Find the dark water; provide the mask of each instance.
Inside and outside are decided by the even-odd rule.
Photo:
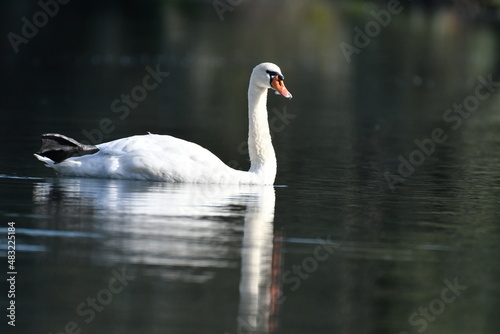
[[[495,10],[479,10],[475,7],[429,7],[401,2],[401,11],[364,46],[356,41],[355,29],[375,20],[370,11],[387,9],[385,3],[307,1],[244,2],[219,16],[212,2],[90,2],[62,5],[55,17],[15,53],[7,38],[2,45],[1,111],[2,115],[0,170],[2,273],[1,291],[2,333],[391,333],[497,333],[500,329],[500,200],[499,31]],[[83,141],[97,142],[148,132],[170,134],[199,143],[239,169],[249,168],[244,144],[247,134],[246,91],[251,68],[264,60],[280,64],[294,98],[289,101],[270,94],[268,105],[279,169],[275,187],[242,187],[179,185],[130,181],[57,178],[31,156],[40,146],[40,133],[59,132]],[[8,326],[6,316],[9,299],[7,244],[9,222],[16,222],[16,327]],[[21,31],[23,15],[31,18],[38,5],[12,1],[2,4],[2,34]],[[163,73],[146,95],[128,105],[123,96],[141,93],[145,76],[153,70]],[[346,59],[340,46],[344,42],[358,49]]]

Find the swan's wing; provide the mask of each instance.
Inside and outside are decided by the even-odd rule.
[[[226,165],[210,151],[196,144],[170,136],[148,134],[150,135],[133,136],[97,145],[100,151],[94,154],[70,158],[58,163],[53,163],[49,165],[60,174],[72,176],[148,180],[175,182],[204,183],[231,183],[237,175],[241,180],[246,173],[234,170]]]
[[[207,182],[215,178],[225,178],[231,169],[227,166],[216,156],[206,149],[196,144],[170,136],[149,134],[142,136],[134,136],[99,145],[100,152],[94,155],[96,162],[103,163],[104,159],[110,175],[113,174],[117,177],[179,182]]]

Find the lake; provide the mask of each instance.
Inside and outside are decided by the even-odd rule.
[[[403,1],[396,8],[384,3],[314,1],[232,2],[190,1],[110,2],[94,1],[61,3],[56,14],[38,27],[38,33],[15,47],[6,37],[0,57],[2,73],[0,109],[5,118],[0,135],[3,144],[0,159],[0,227],[3,268],[0,305],[4,315],[0,323],[1,333],[302,333],[498,333],[500,292],[500,113],[500,64],[498,56],[500,31],[496,11],[462,3],[455,6],[421,5]],[[41,133],[58,132],[85,142],[96,143],[148,132],[173,135],[202,145],[236,169],[248,169],[246,92],[252,67],[266,60],[280,65],[293,99],[268,94],[269,121],[279,164],[275,186],[223,186],[58,177],[32,156],[39,149]],[[23,18],[43,20],[39,4],[9,1],[1,12],[4,33],[23,34]],[[15,259],[8,251],[8,236],[15,236]],[[15,301],[15,329],[8,317]],[[143,81],[154,72],[155,81]]]

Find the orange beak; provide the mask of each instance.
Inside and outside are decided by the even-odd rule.
[[[275,76],[271,83],[271,85],[278,93],[287,98],[292,98],[292,94],[288,91],[284,84],[284,81],[277,76]]]

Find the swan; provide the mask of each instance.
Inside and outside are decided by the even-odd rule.
[[[236,170],[223,163],[217,156],[197,144],[167,135],[147,134],[128,137],[96,145],[85,145],[71,138],[58,134],[50,133],[42,135],[42,147],[34,156],[48,167],[53,168],[58,175],[67,176],[121,179],[131,179],[170,182],[195,183],[273,185],[276,175],[277,163],[269,128],[267,106],[267,89],[273,89],[277,93],[289,99],[293,97],[284,84],[284,77],[279,67],[275,64],[266,62],[258,65],[253,69],[250,79],[248,91],[248,108],[249,124],[248,145],[251,164],[249,171]]]

